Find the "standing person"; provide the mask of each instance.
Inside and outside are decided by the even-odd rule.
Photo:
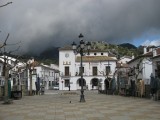
[[[131,83],[131,96],[135,96],[135,81],[131,79],[130,81]]]
[[[68,86],[69,88],[69,92],[70,90],[70,84]]]
[[[151,92],[151,96],[153,100],[154,96],[154,95],[157,91],[157,82],[152,73],[151,74],[150,78],[151,78],[150,82]]]
[[[92,83],[92,91],[94,87],[94,86]]]

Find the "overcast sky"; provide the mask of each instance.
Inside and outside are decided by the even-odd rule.
[[[59,47],[67,44],[71,44],[75,40],[78,44],[78,37],[79,33],[83,33],[85,41],[105,41],[109,43],[119,44],[120,43],[132,43],[137,46],[146,42],[144,41],[150,41],[155,40],[159,42],[160,40],[160,0],[0,0],[0,5],[11,1],[14,3],[0,9],[0,40],[3,41],[9,32],[10,36],[8,42],[13,43],[21,41],[21,51],[31,51],[39,53],[46,48],[52,46]]]

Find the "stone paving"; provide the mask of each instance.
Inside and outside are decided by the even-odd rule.
[[[57,91],[51,90],[53,91],[47,91],[45,95],[25,96],[22,99],[13,101],[13,104],[7,105],[2,104],[2,100],[0,103],[0,120],[160,120],[160,101],[154,101],[150,99],[146,99],[130,97],[119,96],[100,94],[97,93],[97,91],[85,91],[85,96],[86,102],[84,103],[80,103],[79,100],[80,91],[71,92],[67,91]]]

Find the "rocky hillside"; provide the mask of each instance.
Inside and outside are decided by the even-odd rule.
[[[92,42],[91,45],[92,49],[96,49],[107,50],[107,51],[112,53],[116,55],[118,59],[120,57],[121,57],[125,55],[128,56],[132,56],[133,53],[136,56],[140,54],[142,54],[142,47],[140,47],[138,48],[133,45],[129,43],[124,43],[119,45],[109,44],[105,42],[98,41],[96,42]],[[53,63],[58,64],[59,58],[59,53],[58,49],[60,48],[57,47],[51,47],[53,48],[49,48],[44,51],[39,55],[37,56],[38,55],[33,55],[29,53],[24,55],[25,59],[26,58],[34,57],[36,60],[44,63],[47,64]]]

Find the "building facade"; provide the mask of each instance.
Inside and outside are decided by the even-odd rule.
[[[95,50],[90,50],[90,54],[82,57],[83,65],[82,63],[83,68],[82,69],[84,81],[84,89],[89,89],[87,90],[96,89],[100,89],[104,90],[107,86],[106,87],[106,82],[110,82],[107,80],[111,80],[113,78],[115,71],[116,66],[116,62],[117,60],[115,56],[110,56],[108,52],[107,51],[97,50],[93,49]],[[59,65],[60,75],[59,84],[60,90],[70,90],[76,90],[81,89],[81,84],[80,77],[81,70],[80,65],[81,63],[80,54],[75,54],[71,48],[72,47],[65,47],[59,49]]]
[[[129,73],[130,75],[129,80],[135,80],[133,81],[140,80],[144,80],[145,85],[146,84],[150,84],[150,79],[151,73],[154,73],[155,75],[155,71],[153,71],[153,69],[155,70],[155,64],[156,64],[158,63],[153,63],[152,59],[155,53],[155,51],[159,50],[154,48],[156,47],[152,46],[147,46],[149,47],[144,47],[144,54],[140,55],[141,56],[136,57],[130,61],[128,63],[130,69],[130,73]],[[155,59],[154,59],[155,61],[157,60]]]
[[[49,66],[41,64],[41,65],[35,67],[36,73],[37,75],[40,79],[41,83],[45,85],[45,89],[52,89],[54,85],[58,84],[59,80],[59,72],[58,68],[55,69],[52,64],[52,66]]]
[[[152,60],[153,71],[152,69],[153,72],[152,72],[154,76],[160,78],[160,48],[156,48],[158,49],[155,49]]]

